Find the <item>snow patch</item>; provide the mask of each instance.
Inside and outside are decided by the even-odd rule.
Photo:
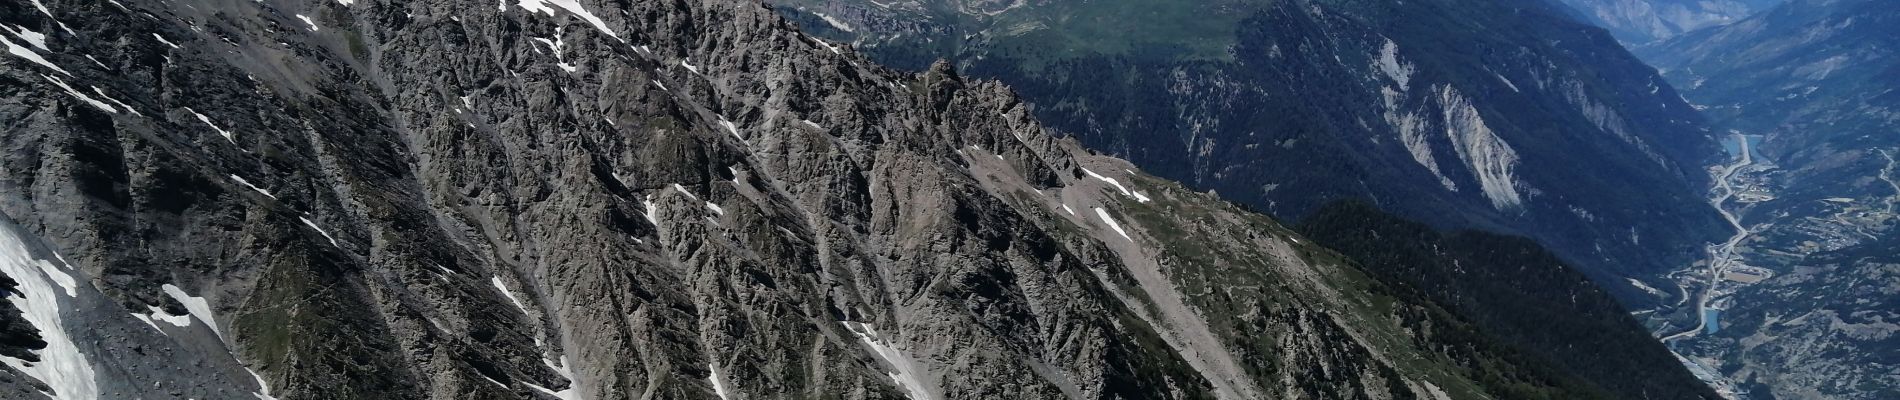
[[[814,38],[814,42],[815,42],[829,51],[834,54],[841,55],[843,54],[839,47],[835,46],[824,40]],[[855,61],[852,65],[856,65]]]
[[[720,375],[718,368],[710,363],[708,367],[710,372],[708,379],[716,395],[722,400],[731,400],[729,389],[726,388],[725,378]]]
[[[320,31],[320,27],[310,18],[302,14],[298,14],[294,16],[306,23],[311,31],[315,32]]]
[[[575,0],[519,0],[518,6],[530,12],[544,13],[550,16],[554,16],[553,8],[559,8],[577,16],[605,34],[618,40],[624,41],[608,27],[604,21],[587,10]]]
[[[26,47],[16,44],[0,35],[0,44],[4,44],[8,48],[8,52],[13,55],[20,57],[34,63],[70,76],[70,73],[55,65],[48,61],[38,53]]]
[[[49,19],[52,19],[64,31],[69,35],[75,35],[74,31],[62,22],[55,18],[48,8],[44,6],[41,0],[32,0],[32,2],[39,11]]]
[[[187,327],[191,325],[191,321],[193,317],[189,314],[185,315],[172,315],[157,306],[147,305],[149,313],[144,316],[151,321],[162,321],[177,327]]]
[[[193,114],[196,118],[216,131],[229,142],[235,144],[233,133],[222,128],[217,125],[208,117],[186,106],[185,110]]]
[[[504,283],[497,275],[491,278],[491,283],[525,316],[533,316],[528,313],[528,309],[511,290]]]
[[[657,219],[656,220],[657,210],[651,194],[647,196],[641,201],[645,208],[644,217],[653,225],[658,226]]]
[[[1061,206],[1064,211],[1071,215],[1076,215],[1075,211],[1068,205],[1066,204],[1062,204]]]
[[[558,391],[556,391],[525,381],[521,381],[524,385],[558,399],[565,400],[574,400],[579,398],[571,384],[569,388]]]
[[[160,287],[167,295],[184,305],[190,316],[204,322],[220,340],[224,340],[221,330],[215,320],[208,302],[205,298],[191,296],[175,285],[165,284]]]
[[[259,400],[277,400],[277,398],[271,395],[268,383],[256,370],[247,365],[243,368],[255,379],[259,386],[259,391],[252,394]]]
[[[139,116],[143,116],[143,114],[134,109],[130,106],[108,95],[96,86],[91,86],[94,93],[130,113]]]
[[[45,51],[49,51],[45,41],[46,35],[33,31],[22,26],[16,25],[9,27],[0,24],[0,28],[4,28],[17,37],[31,45]]]
[[[230,179],[257,192],[273,199],[277,198],[266,190],[261,188],[234,174],[228,175]]]
[[[316,231],[328,240],[335,247],[340,248],[340,245],[336,239],[312,221],[306,217],[299,217],[302,223]]]
[[[1126,239],[1132,241],[1132,237],[1130,237],[1121,225],[1111,217],[1109,213],[1104,209],[1099,207],[1095,207],[1094,210],[1100,219],[1109,227]]]
[[[54,285],[62,286],[69,297],[76,295],[72,277],[50,262],[32,258],[24,239],[5,227],[0,227],[0,271],[13,278],[19,285],[5,297],[22,312],[22,317],[39,331],[47,346],[37,352],[41,362],[33,363],[0,355],[0,362],[37,379],[51,387],[57,398],[84,399],[98,398],[99,394],[91,364],[67,332],[62,319],[61,300],[55,292]]]
[[[187,327],[191,325],[191,315],[171,315],[159,307],[148,305],[148,313],[143,314],[137,313],[129,314],[140,321],[149,325],[162,334],[166,333],[155,323],[161,321],[177,327]]]
[[[561,31],[557,29],[555,39],[552,40],[544,38],[530,38],[533,40],[541,43],[547,46],[557,59],[556,66],[572,74],[578,70],[577,66],[566,61],[564,57],[565,52],[564,49],[565,46]]]
[[[164,333],[162,329],[157,326],[147,314],[132,313],[131,316],[140,321],[150,326],[155,330],[160,332],[162,334]]]
[[[174,49],[181,49],[182,47],[172,42],[161,36],[156,33],[153,33],[152,36],[162,43]]]
[[[484,374],[477,373],[476,375],[480,376],[484,379],[499,387],[500,387],[504,390],[508,390],[509,388],[508,386]]]
[[[875,355],[893,368],[888,374],[898,385],[905,390],[908,397],[914,400],[929,400],[933,399],[920,378],[919,369],[904,353],[886,343],[879,336],[875,328],[868,324],[849,321],[840,321],[846,328],[864,344],[872,349]]]
[[[725,213],[722,207],[715,203],[709,201],[705,202],[705,206],[710,210],[720,215],[724,215]]]
[[[40,75],[62,89],[67,93],[75,98],[106,112],[115,114],[119,112],[112,106],[79,92],[74,89],[61,79],[48,75],[42,74]]]
[[[1105,182],[1112,186],[1125,195],[1134,198],[1141,203],[1149,202],[1147,196],[1131,191],[1116,179],[1104,176],[1086,168],[1082,169],[1088,176]]]
[[[565,379],[570,381],[574,380],[572,370],[568,367],[567,356],[564,355],[559,357],[558,361],[543,358],[543,362],[553,371]]]

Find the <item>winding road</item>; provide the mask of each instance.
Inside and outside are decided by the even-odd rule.
[[[1721,193],[1710,201],[1736,231],[1735,235],[1721,245],[1712,247],[1708,273],[1708,285],[1697,297],[1697,317],[1699,323],[1687,330],[1661,338],[1663,342],[1694,336],[1703,330],[1709,324],[1707,308],[1720,283],[1722,274],[1730,267],[1738,263],[1739,259],[1733,249],[1752,234],[1725,205],[1738,191],[1734,181],[1739,171],[1754,164],[1749,142],[1746,137],[1738,133],[1735,138],[1739,143],[1741,158],[1736,163],[1725,167],[1718,179],[1717,187]]]

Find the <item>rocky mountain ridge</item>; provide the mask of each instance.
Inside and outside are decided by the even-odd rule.
[[[10,309],[0,309],[0,393],[11,398],[513,399],[748,398],[1607,398],[1604,391],[1525,359],[1430,300],[1404,298],[1272,220],[1052,136],[1000,83],[966,79],[944,64],[913,75],[879,68],[850,49],[799,33],[769,8],[752,1],[524,1],[491,7],[435,2],[37,1],[0,3],[7,56],[0,57],[0,149],[0,267]]]

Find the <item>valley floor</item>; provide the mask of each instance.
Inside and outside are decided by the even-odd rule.
[[[1758,275],[1766,271],[1747,266],[1735,248],[1752,235],[1756,228],[1744,226],[1737,215],[1740,211],[1731,202],[1738,200],[1738,194],[1749,193],[1763,196],[1770,195],[1766,189],[1754,184],[1747,172],[1760,172],[1772,169],[1772,165],[1755,163],[1753,147],[1755,140],[1736,132],[1731,139],[1725,141],[1737,159],[1735,163],[1713,168],[1716,179],[1711,201],[1735,230],[1735,234],[1727,241],[1709,246],[1707,259],[1690,268],[1678,271],[1670,275],[1684,295],[1677,304],[1678,306],[1690,299],[1691,288],[1701,287],[1694,297],[1694,326],[1678,328],[1680,332],[1664,336],[1661,340],[1667,344],[1679,340],[1693,338],[1700,334],[1718,332],[1720,310],[1735,304],[1716,305],[1724,282],[1733,286],[1746,285],[1745,280],[1731,280],[1728,275],[1735,270],[1743,270]],[[1725,396],[1735,399],[1741,393],[1737,385],[1702,363],[1678,351],[1678,356],[1690,370]],[[1665,332],[1672,328],[1666,321],[1662,328]]]
[[[1871,198],[1836,197],[1823,200],[1826,212],[1807,215],[1776,213],[1764,218],[1748,212],[1763,203],[1775,200],[1781,188],[1775,175],[1783,172],[1771,161],[1758,158],[1755,149],[1760,137],[1736,133],[1724,142],[1736,161],[1709,169],[1716,179],[1709,198],[1736,231],[1727,241],[1708,245],[1706,259],[1666,275],[1678,288],[1672,294],[1678,301],[1634,314],[1647,320],[1656,333],[1691,371],[1724,396],[1737,399],[1773,397],[1764,393],[1750,393],[1767,388],[1756,382],[1761,366],[1757,361],[1744,361],[1740,355],[1773,338],[1768,327],[1775,321],[1800,322],[1820,308],[1815,308],[1792,320],[1771,316],[1768,321],[1733,328],[1724,323],[1725,310],[1775,315],[1764,310],[1798,310],[1802,306],[1762,303],[1776,288],[1755,286],[1805,267],[1806,255],[1852,247],[1873,239],[1895,219],[1894,206],[1900,195]],[[1886,150],[1878,151],[1888,161],[1877,178],[1900,194],[1900,182],[1895,181],[1896,162]],[[1743,215],[1756,216],[1745,224]],[[1723,332],[1730,329],[1755,330]]]

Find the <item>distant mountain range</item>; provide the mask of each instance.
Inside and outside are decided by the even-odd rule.
[[[1671,38],[1700,29],[1732,23],[1785,2],[1785,0],[1561,0],[1566,4],[1577,9],[1580,17],[1606,28],[1620,40],[1632,45],[1644,45]]]
[[[1297,218],[1337,199],[1368,199],[1384,209],[1443,228],[1468,228],[1531,236],[1632,303],[1657,301],[1626,278],[1646,279],[1698,259],[1703,244],[1719,239],[1726,226],[1699,193],[1709,180],[1702,167],[1720,160],[1714,135],[1671,86],[1609,36],[1556,3],[1421,0],[1400,2],[1328,1],[951,1],[782,0],[774,3],[811,33],[848,42],[879,60],[903,68],[921,68],[937,58],[951,59],[970,75],[1000,79],[1017,88],[1045,122],[1091,147],[1119,155],[1157,174],[1287,218]]]

